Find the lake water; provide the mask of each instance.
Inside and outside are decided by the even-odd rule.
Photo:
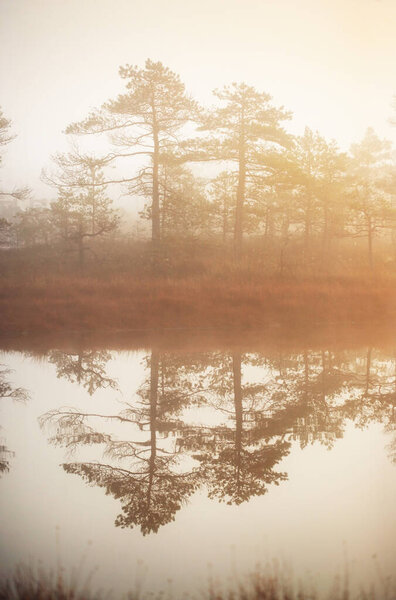
[[[378,578],[378,572],[393,573],[396,555],[396,413],[396,364],[394,348],[367,345],[306,348],[304,344],[261,349],[201,347],[164,350],[163,345],[125,351],[94,349],[76,343],[69,348],[2,353],[1,445],[0,511],[1,573],[7,573],[20,561],[72,570],[82,562],[81,580],[95,570],[92,587],[111,588],[118,594],[140,586],[149,593],[168,589],[176,598],[207,589],[210,579],[229,583],[273,559],[293,570],[296,579],[313,580],[320,589],[327,589],[336,574],[342,575],[347,568],[351,582],[368,583]]]

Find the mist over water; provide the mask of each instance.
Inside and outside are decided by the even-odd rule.
[[[2,429],[2,453],[1,506],[2,572],[7,574],[18,561],[40,561],[55,568],[58,561],[69,571],[84,557],[84,571],[98,567],[94,582],[119,593],[135,588],[141,580],[146,591],[169,590],[176,597],[205,590],[211,577],[230,584],[254,569],[255,565],[277,559],[284,570],[292,568],[296,578],[312,578],[319,590],[327,590],[335,577],[347,568],[352,585],[368,584],[378,577],[378,567],[391,574],[395,555],[395,367],[395,350],[388,346],[324,345],[286,344],[282,343],[260,351],[231,348],[177,347],[116,352],[73,345],[66,350],[7,352],[2,355],[3,370]]]

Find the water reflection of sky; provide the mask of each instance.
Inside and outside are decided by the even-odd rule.
[[[175,590],[202,586],[208,577],[208,564],[223,578],[235,568],[240,573],[253,568],[257,561],[278,557],[290,560],[296,574],[321,572],[324,581],[343,568],[346,553],[352,563],[351,571],[357,578],[372,577],[375,569],[372,555],[376,553],[383,570],[390,572],[395,558],[396,518],[393,510],[396,488],[390,445],[393,439],[394,357],[376,350],[364,349],[358,352],[271,355],[215,353],[157,355],[157,402],[166,397],[166,409],[156,414],[160,431],[155,436],[159,455],[167,458],[177,450],[172,468],[176,476],[206,466],[195,490],[184,499],[170,522],[158,527],[158,532],[142,536],[139,525],[123,529],[113,526],[123,501],[105,494],[105,488],[84,483],[80,476],[66,473],[61,463],[128,464],[131,458],[118,462],[104,452],[106,444],[76,444],[66,448],[47,441],[59,433],[55,422],[40,430],[38,418],[64,406],[85,414],[121,415],[144,405],[144,424],[92,417],[83,420],[84,425],[117,441],[133,441],[135,448],[149,452],[153,375],[151,352],[117,352],[93,365],[105,382],[104,389],[81,377],[78,384],[75,367],[68,374],[62,356],[33,357],[15,353],[5,354],[0,361],[13,369],[12,384],[27,388],[31,399],[24,403],[1,400],[2,437],[13,452],[9,470],[1,479],[1,570],[7,570],[19,560],[40,559],[46,564],[55,564],[57,554],[65,567],[76,565],[86,553],[86,570],[99,566],[95,579],[102,586],[121,590],[135,587],[134,576],[144,575],[148,589],[166,587],[169,577]],[[211,486],[210,478],[219,472],[211,457],[224,448],[236,448],[235,389],[240,367],[241,421],[243,447],[251,451],[277,442],[291,444],[271,469],[289,475],[277,485],[269,483],[265,492],[237,505],[218,502],[226,481]],[[308,412],[299,412],[302,403],[309,404]],[[251,434],[258,422],[260,435]],[[205,453],[198,445],[208,443]],[[188,443],[180,441],[183,432]]]

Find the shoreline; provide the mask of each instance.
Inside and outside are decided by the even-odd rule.
[[[94,338],[123,338],[147,340],[151,338],[166,338],[168,333],[200,337],[232,339],[234,333],[238,336],[254,337],[262,331],[271,332],[270,337],[307,335],[307,331],[328,330],[329,334],[344,330],[391,331],[396,328],[396,290],[392,281],[275,281],[221,281],[208,278],[194,279],[150,279],[116,278],[109,280],[58,277],[49,279],[37,279],[25,282],[2,280],[0,291],[0,338],[28,336],[72,336],[84,335]]]

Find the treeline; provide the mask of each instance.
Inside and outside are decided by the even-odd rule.
[[[106,102],[80,122],[70,124],[65,131],[71,140],[70,151],[54,155],[52,167],[43,172],[43,179],[56,190],[57,197],[49,207],[35,207],[20,211],[11,221],[1,220],[3,248],[7,248],[7,259],[0,262],[3,272],[22,265],[85,270],[158,272],[162,274],[184,274],[209,271],[215,265],[248,265],[263,275],[292,276],[322,274],[354,274],[357,270],[393,272],[396,258],[395,205],[396,168],[391,143],[379,137],[369,128],[360,143],[351,146],[349,153],[341,152],[336,143],[307,128],[302,136],[292,136],[283,125],[291,118],[291,113],[273,104],[270,96],[243,83],[230,85],[214,92],[217,103],[213,109],[203,108],[187,94],[179,76],[158,62],[147,60],[144,67],[128,66],[119,68],[126,85],[125,93]],[[135,233],[126,227],[108,194],[113,187],[132,197],[142,196],[147,200],[141,215],[150,225],[151,235],[138,242]],[[1,146],[10,141],[9,122],[3,116],[0,121]],[[197,176],[198,172],[215,173],[210,177]],[[89,146],[102,149],[100,155],[91,151]],[[21,198],[25,190],[13,194]]]

